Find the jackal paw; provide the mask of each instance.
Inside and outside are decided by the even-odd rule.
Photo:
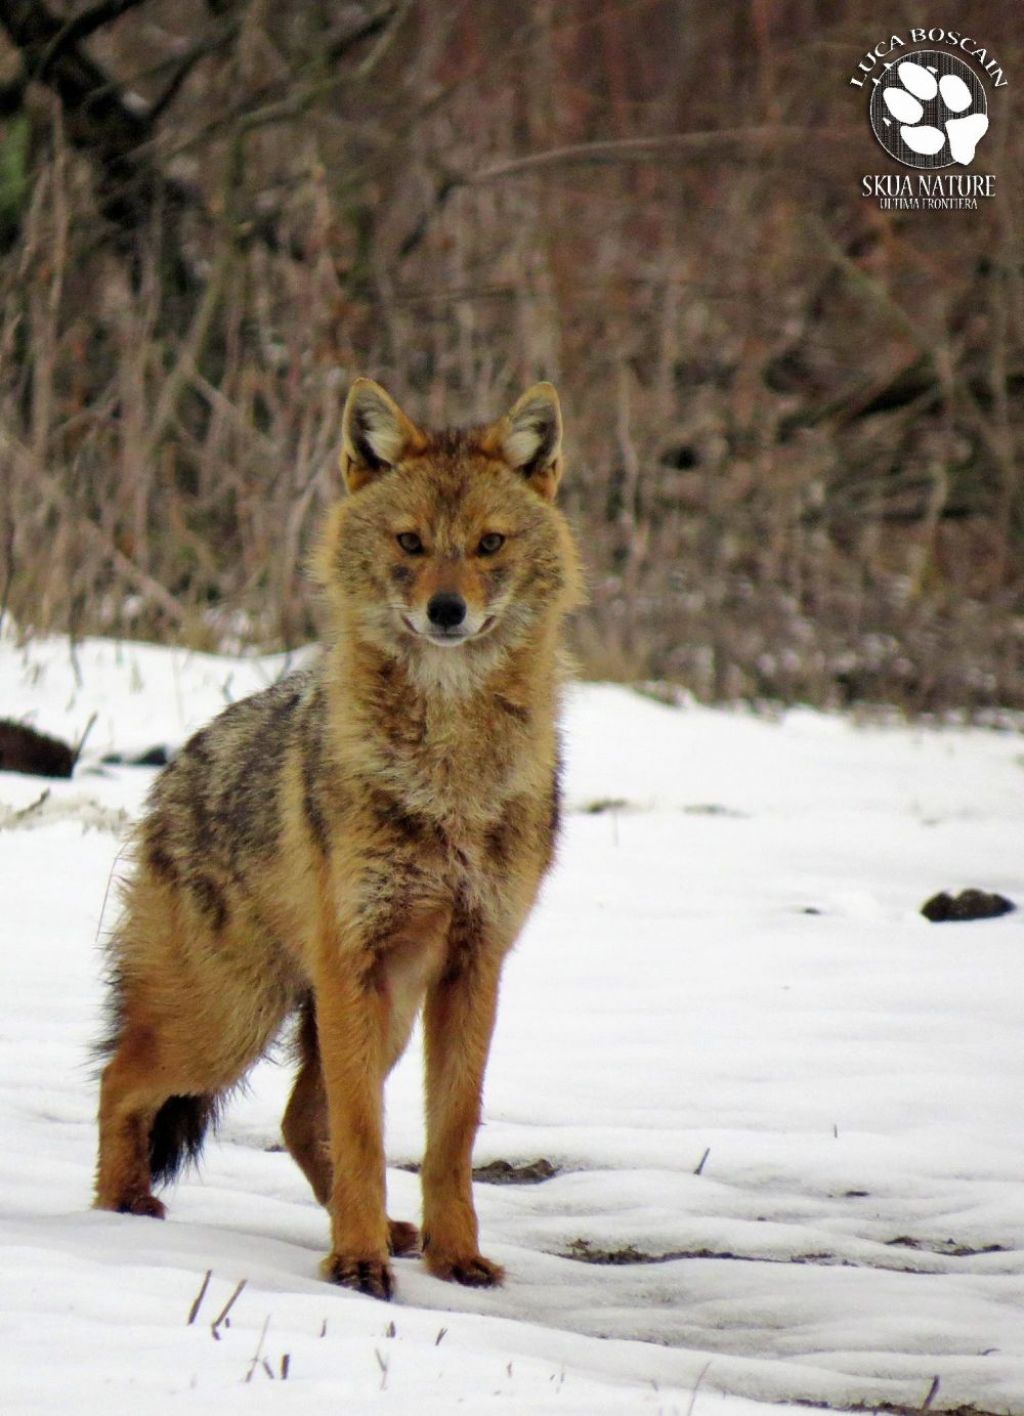
[[[325,1258],[321,1265],[322,1276],[330,1282],[385,1301],[391,1301],[394,1289],[393,1277],[386,1259],[360,1258],[336,1253],[332,1253]]]
[[[479,1254],[454,1255],[426,1247],[424,1257],[426,1268],[434,1277],[472,1287],[494,1287],[503,1284],[505,1273],[502,1267]]]
[[[389,1253],[395,1257],[403,1257],[418,1254],[420,1246],[420,1233],[416,1225],[408,1222],[389,1220]]]
[[[121,1196],[109,1203],[97,1201],[95,1208],[106,1209],[116,1213],[150,1217],[164,1220],[166,1213],[166,1208],[163,1202],[148,1192]]]

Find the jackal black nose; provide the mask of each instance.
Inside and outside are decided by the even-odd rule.
[[[454,628],[461,624],[465,618],[467,609],[466,602],[459,594],[450,592],[440,592],[431,597],[427,605],[427,616],[431,623],[437,627],[446,630]]]

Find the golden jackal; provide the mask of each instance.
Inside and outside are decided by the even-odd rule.
[[[197,1153],[220,1100],[267,1049],[288,1014],[298,1011],[299,1072],[283,1119],[283,1139],[331,1218],[331,1250],[322,1271],[334,1282],[386,1299],[393,1293],[388,1256],[417,1248],[417,1229],[386,1218],[381,1089],[424,1005],[427,1141],[423,1170],[423,1253],[430,1273],[466,1284],[495,1285],[503,1271],[480,1254],[471,1186],[471,1157],[503,963],[529,912],[552,857],[559,798],[556,714],[566,673],[560,635],[566,614],[581,597],[578,563],[570,531],[552,502],[561,471],[559,404],[552,385],[536,384],[502,420],[486,428],[433,434],[417,428],[377,384],[362,378],[351,389],[344,413],[341,465],[349,496],[330,514],[313,562],[332,615],[332,634],[315,666],[231,707],[191,739],[157,782],[136,839],[137,864],[111,946],[112,1024],[101,1088],[96,1205],[115,1211],[163,1216],[152,1189]]]

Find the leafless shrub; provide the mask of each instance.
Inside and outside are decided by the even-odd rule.
[[[13,20],[88,16],[85,6],[21,0],[7,7],[8,48],[0,58],[0,607],[24,630],[131,634],[225,647],[294,645],[314,632],[302,566],[311,526],[332,494],[339,410],[350,376],[369,371],[430,422],[487,418],[536,376],[560,384],[574,443],[566,497],[589,560],[592,603],[578,630],[583,668],[602,677],[676,679],[703,700],[887,701],[917,712],[1024,706],[1020,443],[1024,329],[1019,180],[1024,131],[1012,121],[1012,85],[993,97],[984,166],[996,174],[996,195],[971,212],[885,213],[859,193],[862,173],[891,168],[865,127],[864,98],[847,80],[876,33],[862,14],[805,0],[682,7],[670,0],[470,5],[140,0],[115,23],[33,50]],[[972,23],[1009,75],[1024,74],[1024,41],[1007,8],[991,0],[972,9]],[[98,87],[77,109],[61,67],[75,58]],[[903,3],[885,14],[886,31],[920,22]],[[110,124],[85,123],[103,93]]]

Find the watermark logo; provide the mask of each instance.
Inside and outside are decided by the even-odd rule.
[[[869,109],[872,132],[888,154],[907,167],[930,171],[956,164],[966,167],[973,162],[977,148],[989,127],[987,94],[978,75],[957,56],[935,50],[915,51],[886,72],[886,79],[873,87]]]
[[[1004,70],[991,51],[968,34],[936,27],[911,29],[879,41],[866,52],[849,81],[852,86],[869,92],[868,113],[872,132],[885,153],[910,172],[867,173],[862,180],[862,195],[875,198],[882,209],[917,210],[977,210],[979,200],[995,195],[995,175],[970,171],[989,126],[989,99],[987,87],[995,91],[1008,85]]]

